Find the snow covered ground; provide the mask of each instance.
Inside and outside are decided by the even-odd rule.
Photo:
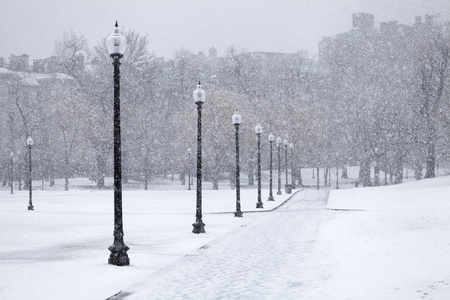
[[[34,190],[33,196],[34,211],[27,211],[28,195],[27,191],[17,191],[11,196],[7,188],[0,189],[0,299],[105,299],[121,291],[115,299],[413,299],[448,299],[450,291],[450,176],[393,186],[331,190],[328,200],[328,190],[305,189],[298,192],[278,210],[255,213],[244,213],[244,218],[235,218],[232,213],[235,208],[235,191],[228,188],[203,191],[205,234],[196,235],[191,233],[195,215],[195,190],[167,187],[163,190],[125,190],[123,194],[125,244],[130,247],[129,254],[132,266],[120,267],[108,265],[109,252],[107,248],[113,243],[113,194],[111,190],[101,191],[85,187],[73,188],[68,192],[53,190]],[[241,193],[243,211],[256,211],[257,189],[243,188]],[[288,199],[289,195],[276,196],[276,202],[267,202],[268,190],[264,189],[262,194],[266,211]]]

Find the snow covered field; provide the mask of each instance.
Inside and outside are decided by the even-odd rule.
[[[327,201],[328,191],[311,189],[299,190],[286,204],[272,212],[244,213],[244,218],[235,218],[232,213],[235,208],[235,190],[227,189],[203,191],[205,234],[196,235],[191,233],[195,215],[195,190],[148,190],[126,190],[123,194],[125,244],[131,248],[128,252],[131,262],[130,267],[117,267],[106,264],[110,253],[107,248],[113,243],[113,192],[86,188],[72,189],[68,191],[34,190],[33,196],[34,211],[27,211],[28,191],[17,191],[11,196],[7,188],[1,189],[0,214],[0,299],[105,299],[121,291],[117,298],[134,299],[337,299],[448,299],[450,288],[450,176],[393,186],[332,190]],[[242,209],[256,211],[257,189],[241,189]],[[262,192],[265,210],[269,210],[287,199],[289,195],[276,196],[276,202],[267,202],[268,190]]]

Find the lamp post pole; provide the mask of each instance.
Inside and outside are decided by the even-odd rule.
[[[270,179],[269,194],[268,201],[273,201],[275,200],[273,196],[272,190],[273,176],[272,177],[273,171],[273,148],[274,136],[271,132],[268,137],[268,139],[270,143]]]
[[[243,215],[242,210],[241,212],[240,193],[240,175],[239,154],[239,127],[242,119],[237,110],[236,109],[235,113],[232,118],[233,123],[235,126],[236,131],[235,131],[236,153],[236,177],[235,175],[236,184],[235,182],[236,188],[236,212],[234,213],[235,217],[242,217]]]
[[[256,207],[257,208],[263,208],[263,205],[261,197],[261,139],[260,137],[262,132],[262,128],[260,124],[258,123],[255,128],[255,133],[257,134],[258,146],[258,170],[257,174],[258,178],[258,201]]]
[[[201,87],[200,81],[196,90],[194,90],[193,94],[195,102],[197,105],[198,114],[197,133],[197,180],[196,203],[196,221],[192,224],[194,228],[192,232],[196,234],[205,233],[205,225],[202,220],[202,170],[201,172],[202,164],[202,147],[201,124],[201,109],[205,99],[205,91]]]
[[[191,190],[191,151],[192,153],[191,148],[188,148],[188,190]]]
[[[285,139],[283,143],[284,143],[285,153],[285,161],[286,177],[286,181],[285,188],[286,194],[290,194],[291,192],[288,186],[288,149],[288,141]]]
[[[126,46],[126,39],[119,31],[118,25],[116,21],[114,31],[107,37],[107,45],[110,55],[113,60],[114,72],[114,234],[114,244],[108,248],[111,252],[108,262],[110,264],[118,266],[130,265],[130,261],[127,252],[130,248],[124,244],[123,238],[124,234],[123,229],[122,202],[122,181],[121,158],[121,146],[120,101],[120,60],[123,56]]]
[[[33,140],[30,136],[27,140],[28,149],[29,155],[29,203],[28,210],[34,210],[34,207],[32,203],[32,162],[31,158],[32,158],[31,152],[33,143]]]
[[[281,138],[277,138],[277,142],[278,160],[278,188],[277,195],[281,195],[282,194],[281,187],[281,142],[282,144]]]
[[[14,154],[12,151],[10,154],[10,183],[11,190],[10,194],[14,194],[13,189],[13,178],[14,174],[13,169],[13,160]]]

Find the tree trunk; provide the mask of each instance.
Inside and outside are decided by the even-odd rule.
[[[364,159],[361,164],[360,166],[359,177],[359,182],[364,186],[362,187],[370,186],[372,185],[370,175],[371,168],[369,159]]]
[[[148,190],[148,172],[146,169],[145,173],[144,184],[144,189],[147,190]]]
[[[298,168],[297,175],[298,173],[298,183],[299,187],[302,187],[303,186],[302,179],[301,168]]]
[[[422,178],[422,165],[420,164],[416,164],[414,170],[414,178],[417,180],[421,180]]]
[[[374,169],[374,185],[376,186],[380,186],[380,176],[379,178],[380,171],[379,160],[379,156],[376,156],[376,159]]]
[[[248,183],[250,186],[254,185],[254,181],[253,168],[253,164],[251,159],[249,163],[248,179]]]
[[[395,166],[395,184],[399,184],[403,182],[403,157],[399,157],[396,159]]]
[[[336,167],[336,189],[339,189],[339,167]]]
[[[426,163],[426,169],[425,178],[434,178],[435,176],[435,167],[436,161],[435,150],[435,146],[434,142],[433,137],[429,137],[428,145],[428,149]]]
[[[106,161],[103,157],[99,156],[97,156],[97,186],[99,189],[105,187],[105,181],[106,165]]]
[[[347,168],[345,165],[342,169],[341,176],[342,179],[348,179],[348,175]]]
[[[317,170],[317,175],[316,173],[317,181],[317,189],[320,189],[320,179],[319,172],[319,168],[315,169]]]
[[[234,189],[236,186],[236,172],[233,167],[230,170],[230,185],[231,189]]]
[[[69,163],[68,152],[66,149],[65,154],[65,162],[64,166],[65,170],[65,191],[68,191],[69,189]]]
[[[219,188],[219,172],[217,168],[215,168],[213,176],[213,190],[218,190]]]

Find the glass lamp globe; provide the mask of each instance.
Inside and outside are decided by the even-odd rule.
[[[261,123],[258,123],[255,128],[255,133],[257,134],[261,134],[262,132],[262,128],[260,124]]]
[[[232,120],[234,125],[238,125],[240,124],[242,119],[241,115],[239,115],[237,110],[236,110],[234,115],[232,116]]]
[[[196,104],[197,103],[203,103],[205,100],[205,92],[201,87],[200,81],[197,86],[196,90],[194,90],[193,95]]]
[[[108,51],[111,55],[123,55],[125,51],[126,47],[126,38],[120,32],[117,21],[116,22],[113,32],[107,37],[106,43]]]

